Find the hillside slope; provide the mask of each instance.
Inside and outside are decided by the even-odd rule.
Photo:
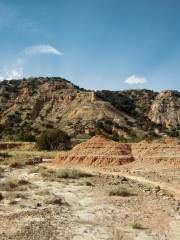
[[[112,92],[114,91],[102,91],[94,92],[83,89],[62,78],[31,78],[27,79],[6,81],[0,82],[0,121],[1,137],[6,138],[10,138],[24,134],[30,134],[37,135],[45,129],[54,128],[61,128],[70,134],[74,137],[85,134],[88,135],[99,133],[111,136],[112,138],[134,136],[142,136],[150,132],[154,131],[166,132],[168,128],[175,130],[179,129],[180,117],[180,105],[179,101],[180,97],[179,92],[167,91],[171,93],[171,97],[164,95],[162,100],[158,96],[163,94],[147,90],[135,90]],[[166,104],[166,107],[160,109],[161,101]]]

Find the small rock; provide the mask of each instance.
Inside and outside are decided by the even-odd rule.
[[[63,201],[62,198],[58,197],[54,197],[52,198],[47,200],[46,203],[48,204],[57,205],[61,205],[65,203]]]
[[[171,199],[167,196],[163,196],[163,199],[166,200]]]
[[[0,201],[4,199],[3,195],[2,194],[1,192],[0,194]]]
[[[159,192],[159,196],[165,196],[165,193],[163,192]]]
[[[154,190],[157,194],[161,189],[160,186],[156,186],[154,189]]]
[[[28,165],[33,165],[38,164],[43,162],[43,161],[42,157],[36,157],[34,158],[30,160],[29,159]]]
[[[37,203],[36,206],[37,207],[41,207],[43,205],[41,203]]]
[[[127,178],[123,176],[121,179],[121,182],[124,182],[129,180]]]
[[[87,181],[85,183],[86,186],[93,186],[93,184],[91,182]]]
[[[146,192],[150,192],[150,188],[144,188],[144,190],[142,191]]]

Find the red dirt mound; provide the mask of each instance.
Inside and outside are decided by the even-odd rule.
[[[166,143],[163,140],[163,143],[153,143],[155,142],[148,144],[140,143],[132,144],[131,148],[132,150],[132,154],[136,161],[142,161],[147,164],[156,164],[160,163],[164,165],[173,165],[179,167],[180,167],[180,146],[178,143],[174,142],[175,143],[170,142]]]
[[[105,138],[100,136],[95,136],[89,140],[80,144],[76,145],[72,150],[62,155],[53,161],[53,163],[63,165],[80,165],[98,167],[106,167],[117,166],[129,163],[134,161],[134,164],[139,162],[140,165],[147,164],[153,165],[160,164],[166,166],[171,166],[180,167],[180,145],[175,140],[172,144],[172,140],[164,141],[163,139],[162,143],[156,142],[149,143],[145,142],[136,143],[132,144],[125,144],[116,142]]]
[[[91,139],[87,141],[77,145],[69,152],[60,156],[59,158],[54,160],[54,163],[57,164],[73,165],[78,164],[88,166],[97,166],[101,167],[112,166],[116,166],[132,162],[134,159],[132,155],[131,154],[131,145],[129,144],[122,144],[105,138],[100,136],[96,136],[91,138]]]

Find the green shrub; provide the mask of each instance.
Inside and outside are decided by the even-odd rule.
[[[18,134],[16,137],[17,140],[20,141],[31,142],[35,142],[36,140],[35,136],[31,134],[25,133],[21,132],[23,133]]]
[[[36,143],[38,149],[41,150],[50,150],[48,151],[57,150],[66,150],[70,148],[70,137],[64,132],[60,130],[49,130],[45,132],[44,132],[37,138]]]
[[[155,133],[156,132],[150,131],[145,137],[146,140],[152,141],[157,139],[161,137]]]

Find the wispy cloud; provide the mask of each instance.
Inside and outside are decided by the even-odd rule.
[[[61,55],[61,52],[57,49],[55,48],[50,45],[39,44],[41,45],[37,45],[29,47],[23,50],[23,54],[27,55],[31,55],[46,54],[50,54]]]
[[[50,54],[60,56],[62,53],[57,49],[50,45],[40,44],[39,45],[35,45],[26,48],[21,51],[18,58],[17,59],[15,64],[11,67],[6,67],[6,68],[2,73],[0,76],[0,81],[5,80],[3,79],[9,80],[14,79],[18,79],[23,77],[24,68],[25,66],[31,58],[37,55],[48,54]]]
[[[147,82],[146,78],[137,76],[135,75],[131,75],[133,76],[128,77],[124,82],[128,84],[143,84]]]

